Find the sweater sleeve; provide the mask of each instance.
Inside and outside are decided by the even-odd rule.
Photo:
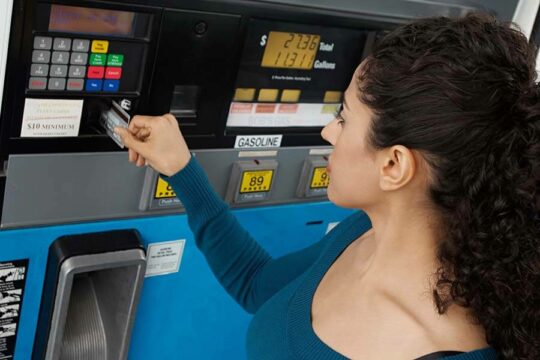
[[[246,311],[253,313],[268,299],[294,279],[300,275],[317,259],[323,248],[325,241],[321,241],[303,250],[278,258],[272,258],[251,236],[239,223],[226,203],[216,194],[196,159],[192,157],[187,166],[176,174],[170,177],[162,176],[172,187],[186,209],[189,225],[195,237],[196,245],[202,252],[217,279],[227,291]]]

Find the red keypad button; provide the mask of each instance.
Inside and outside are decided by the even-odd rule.
[[[103,78],[105,70],[106,69],[102,66],[89,66],[88,69],[87,73],[87,77],[91,79],[99,79]]]
[[[121,77],[122,72],[122,68],[118,67],[108,67],[106,68],[105,77],[107,79],[120,79]]]

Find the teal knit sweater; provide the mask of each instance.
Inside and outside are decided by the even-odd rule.
[[[310,314],[312,300],[317,286],[331,265],[348,245],[371,227],[370,219],[362,212],[358,212],[343,221],[317,243],[303,250],[278,258],[272,258],[246,231],[238,222],[228,207],[214,191],[198,162],[193,157],[184,169],[171,177],[163,177],[170,184],[185,207],[188,217],[189,224],[195,236],[196,244],[206,258],[213,272],[224,288],[246,311],[255,314],[248,330],[247,341],[248,359],[261,360],[306,359],[312,360],[347,359],[323,343],[313,331]],[[440,354],[428,354],[424,359],[467,360],[496,360],[496,353],[491,347],[454,355]]]

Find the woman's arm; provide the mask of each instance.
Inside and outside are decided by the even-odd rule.
[[[269,298],[306,270],[318,257],[326,241],[320,241],[310,247],[282,257],[274,259],[261,247],[239,223],[228,207],[214,191],[202,169],[193,157],[184,169],[171,177],[163,177],[173,188],[186,209],[189,224],[195,236],[196,244],[206,258],[214,274],[230,295],[247,311],[253,313]]]
[[[139,166],[149,165],[154,169],[164,175],[165,180],[171,185],[186,209],[190,226],[195,236],[197,246],[201,249],[216,277],[237,302],[249,312],[254,312],[270,297],[302,273],[315,261],[324,245],[322,241],[306,249],[274,260],[247,232],[237,221],[227,206],[212,188],[203,170],[191,155],[175,118],[170,113],[162,116],[135,116],[131,121],[128,129],[116,128],[115,130],[129,150],[129,160]]]

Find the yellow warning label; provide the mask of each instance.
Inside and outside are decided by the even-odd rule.
[[[156,186],[154,198],[158,199],[167,198],[172,198],[176,197],[176,195],[171,186],[165,181],[160,177],[158,177],[158,180]]]
[[[273,177],[274,170],[258,170],[254,171],[247,171],[243,172],[241,184],[240,189],[240,193],[268,192],[270,190]]]
[[[314,189],[319,188],[324,188],[328,187],[329,183],[329,176],[325,167],[316,167],[314,169],[311,181],[310,188]]]

